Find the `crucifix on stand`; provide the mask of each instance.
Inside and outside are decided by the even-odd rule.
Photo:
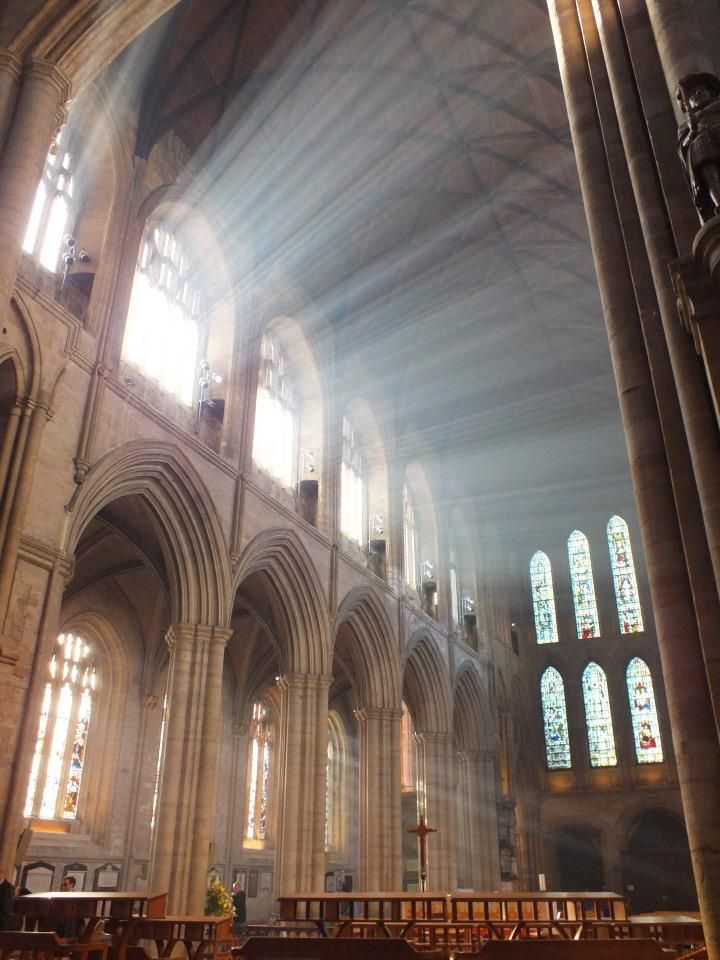
[[[419,852],[419,862],[420,884],[421,892],[426,892],[427,870],[427,857],[426,838],[429,833],[437,832],[437,828],[431,828],[426,825],[424,816],[420,814],[418,824],[414,827],[409,829],[407,832],[416,834],[418,838]]]

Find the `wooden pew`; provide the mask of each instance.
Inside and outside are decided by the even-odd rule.
[[[51,960],[56,957],[69,957],[75,960],[87,960],[91,957],[95,960],[107,960],[107,954],[110,943],[106,941],[93,941],[80,943],[59,938],[55,933],[28,931],[0,931],[0,960],[17,960]]]
[[[488,941],[477,953],[463,955],[469,960],[471,956],[480,960],[670,960],[676,956],[675,950],[663,949],[662,945],[654,940],[641,939],[613,940],[595,940],[523,939],[521,940],[500,940]]]
[[[245,943],[232,949],[232,953],[235,958],[258,958],[258,960],[443,960],[445,953],[441,951],[417,951],[405,940],[398,938],[349,939],[327,938],[282,938],[276,937],[262,938],[250,937]]]

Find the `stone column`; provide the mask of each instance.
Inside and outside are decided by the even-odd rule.
[[[0,55],[0,154],[1,156],[6,134],[11,121],[17,98],[22,70],[22,62],[16,54],[8,50],[1,50]]]
[[[632,284],[630,276],[591,85],[575,0],[549,0],[549,7],[604,312],[642,534],[668,702],[681,791],[710,960],[720,958],[720,910],[716,899],[720,883],[720,750],[689,585],[671,485]]]
[[[693,0],[646,0],[648,12],[671,99],[675,104],[675,89],[678,81],[687,74],[699,72],[715,73],[713,62],[707,50],[705,39],[695,13]],[[678,119],[680,114],[676,104]]]
[[[481,891],[497,889],[500,882],[500,870],[497,819],[494,756],[489,751],[464,751],[458,754],[460,777],[461,799],[464,806],[467,825],[468,856],[470,868],[469,882],[473,889]]]
[[[65,105],[70,92],[70,82],[57,66],[44,60],[32,59],[26,65],[16,108],[7,135],[0,163],[0,317],[4,314],[11,295],[28,220],[49,147],[54,133],[62,122]]]
[[[359,729],[360,803],[360,852],[358,889],[370,891],[385,891],[400,890],[402,885],[401,766],[401,711],[383,708],[369,707],[355,712]]]
[[[162,759],[155,829],[152,836],[149,885],[153,890],[169,890],[168,914],[201,912],[204,902],[216,796],[217,762],[220,733],[223,658],[230,631],[201,625],[181,624],[170,628],[167,637],[170,655],[166,733]]]
[[[423,732],[416,734],[418,749],[418,780],[422,787],[421,809],[424,813],[426,824],[436,829],[438,834],[430,834],[427,841],[428,881],[427,890],[450,892],[457,888],[457,797],[453,761],[455,750],[454,736],[448,733]]]
[[[329,677],[320,675],[286,675],[278,680],[281,698],[278,761],[278,791],[279,801],[275,875],[276,895],[324,890],[327,757]]]

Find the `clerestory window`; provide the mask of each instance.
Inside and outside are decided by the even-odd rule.
[[[75,155],[70,145],[70,139],[67,129],[63,127],[51,146],[36,193],[23,244],[24,251],[37,259],[42,266],[53,272],[58,271],[65,238],[72,230],[77,213],[76,204]]]
[[[287,487],[292,487],[294,476],[296,422],[297,421],[294,392],[286,358],[278,340],[273,334],[265,333],[261,341],[261,355],[256,405],[252,455],[255,462]]]
[[[360,544],[364,544],[366,540],[366,498],[362,459],[357,432],[352,422],[348,417],[343,417],[343,448],[341,470],[341,530],[350,539]]]
[[[253,704],[248,757],[248,791],[247,814],[245,836],[252,840],[263,840],[267,839],[270,789],[272,728],[268,718],[267,707],[259,701]]]

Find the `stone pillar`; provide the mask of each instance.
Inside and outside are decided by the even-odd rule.
[[[402,889],[401,764],[401,710],[371,707],[356,711],[359,731],[360,801],[360,852],[358,889],[368,891],[389,891]]]
[[[278,680],[281,698],[279,741],[278,790],[279,801],[275,875],[276,895],[287,895],[299,892],[324,891],[328,713],[329,677],[320,675],[286,675]]]
[[[427,842],[428,877],[427,890],[450,892],[457,888],[457,796],[454,773],[454,756],[455,750],[454,737],[448,733],[423,732],[416,735],[418,750],[418,781],[422,786],[420,807],[427,825],[436,829],[438,834],[429,834]]]
[[[221,730],[221,702],[223,658],[230,631],[201,625],[181,624],[170,628],[167,637],[170,654],[167,714],[155,828],[152,836],[149,885],[154,890],[169,890],[168,914],[201,913],[204,902],[216,795],[218,746]]]
[[[8,50],[1,50],[0,55],[0,154],[1,156],[6,134],[11,121],[17,98],[22,70],[22,62],[16,54]]]
[[[648,12],[671,99],[675,103],[675,89],[678,81],[687,74],[699,72],[715,73],[713,62],[707,50],[705,38],[696,16],[693,0],[646,0]],[[680,114],[676,104],[678,119]]]
[[[465,810],[467,841],[470,870],[468,880],[473,889],[480,891],[498,889],[500,881],[500,870],[496,799],[494,755],[488,751],[464,751],[458,754],[460,777],[460,797]]]
[[[575,0],[548,0],[554,35],[609,340],[648,570],[681,791],[710,960],[720,958],[720,910],[716,899],[720,883],[720,752],[669,475],[632,284],[630,276],[590,80]]]
[[[16,108],[7,133],[4,149],[0,161],[0,317],[4,314],[11,295],[28,220],[49,147],[55,132],[62,121],[65,104],[70,92],[70,82],[57,66],[44,60],[30,59],[26,65]]]

